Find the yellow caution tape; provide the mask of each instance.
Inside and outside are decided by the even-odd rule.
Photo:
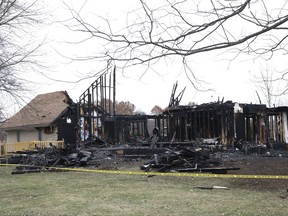
[[[84,172],[101,173],[114,174],[135,175],[156,176],[175,176],[184,177],[182,176],[189,177],[198,177],[219,178],[232,178],[241,179],[239,178],[246,179],[288,179],[288,176],[284,175],[254,175],[248,174],[250,175],[236,174],[219,174],[197,173],[188,173],[166,172],[150,172],[132,171],[110,170],[98,170],[94,169],[74,168],[69,168],[51,167],[47,167],[48,169],[53,170],[71,171],[78,172]],[[28,165],[10,164],[0,164],[0,166],[26,166]]]

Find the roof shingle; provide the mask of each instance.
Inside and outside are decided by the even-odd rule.
[[[43,127],[51,125],[57,118],[61,116],[68,106],[68,101],[71,100],[69,96],[66,91],[51,92],[53,93],[42,94],[38,95],[25,106],[18,112],[6,121],[1,127],[1,128],[5,130],[21,128],[25,127],[29,128],[34,127]]]

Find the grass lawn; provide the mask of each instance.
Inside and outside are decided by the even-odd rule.
[[[51,172],[11,175],[12,167],[0,167],[0,215],[53,215],[57,216],[72,215],[126,215],[131,215],[135,216],[140,215],[177,215],[181,216],[186,215],[250,215],[288,215],[288,201],[286,189],[282,188],[271,190],[253,190],[253,184],[250,189],[237,188],[237,181],[231,179],[158,176],[150,177],[138,175],[128,175],[82,172]],[[193,188],[195,186],[214,186],[226,186],[230,190],[205,190]]]

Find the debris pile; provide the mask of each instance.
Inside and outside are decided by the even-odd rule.
[[[18,152],[8,158],[7,159],[8,163],[13,164],[20,164],[34,166],[50,167],[63,166],[68,167],[90,166],[96,167],[100,165],[103,160],[115,159],[120,161],[124,158],[134,160],[138,158],[150,158],[154,154],[162,153],[164,151],[161,149],[137,148],[133,147],[129,147],[99,148],[91,145],[87,148],[74,150],[55,147],[56,146],[41,148],[36,148],[36,149]]]
[[[139,159],[148,158],[150,157],[151,159],[139,167],[143,170],[153,172],[199,172],[222,173],[227,173],[228,170],[237,170],[240,168],[226,167],[221,166],[221,157],[213,157],[209,150],[205,149],[188,146],[179,146],[172,148],[157,149],[131,148],[90,148],[72,151],[68,149],[59,148],[54,146],[52,147],[42,148],[38,148],[33,151],[22,152],[21,154],[17,154],[9,158],[9,163],[27,165],[25,171],[33,169],[32,167],[66,167],[98,167],[103,164],[107,165],[107,160],[114,164],[125,159],[135,160],[135,156]],[[154,156],[150,156],[152,152]],[[21,172],[24,170],[17,170]]]
[[[63,166],[77,166],[86,165],[87,162],[91,155],[91,153],[89,152],[82,151],[76,152],[70,151],[66,149],[60,148],[53,146],[54,147],[38,148],[34,149],[36,150],[23,152],[20,154],[16,154],[12,156],[8,159],[8,163],[18,164],[22,164],[34,166],[48,167]]]
[[[209,150],[203,150],[202,148],[182,147],[177,146],[173,149],[169,149],[167,148],[165,153],[160,155],[155,154],[150,161],[147,162],[140,166],[141,170],[156,172],[206,172],[226,174],[228,170],[239,170],[239,168],[229,167],[221,167],[221,162],[219,158],[211,158]]]

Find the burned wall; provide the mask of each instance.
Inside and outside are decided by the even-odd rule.
[[[217,140],[226,146],[241,142],[251,142],[259,144],[263,144],[267,143],[271,136],[282,142],[288,141],[287,130],[288,130],[287,121],[287,110],[281,112],[278,110],[269,111],[265,105],[257,104],[245,104],[233,103],[231,100],[224,103],[219,102],[197,105],[192,106],[194,107],[184,106],[180,106],[169,108],[164,112],[168,123],[168,140],[174,139],[181,142],[186,141],[191,141],[204,138]],[[270,137],[269,137],[269,129],[270,127]]]
[[[287,145],[288,143],[288,123],[287,119],[288,111],[288,107],[285,107],[281,106],[283,107],[279,107],[269,108],[267,110],[267,122],[266,120],[267,127],[268,141],[271,145],[272,141],[274,143],[283,143]]]
[[[225,103],[213,103],[198,105],[192,107],[186,106],[169,108],[164,112],[167,116],[169,131],[168,139],[171,139],[173,135],[177,141],[189,141],[196,140],[200,138],[216,138],[220,140],[224,145],[230,144],[234,142],[234,135],[235,131],[234,124],[234,104],[229,102]]]

